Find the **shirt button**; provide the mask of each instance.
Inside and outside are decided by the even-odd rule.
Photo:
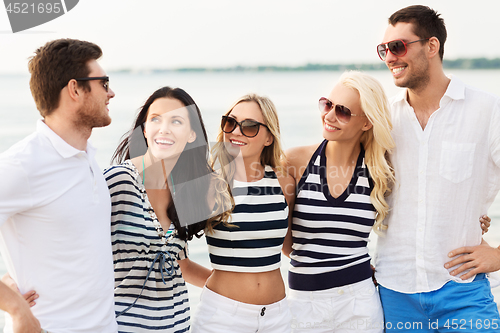
[[[339,295],[341,295],[345,292],[341,289],[339,289],[338,292]]]
[[[421,232],[423,231],[423,228],[419,228],[418,231]]]

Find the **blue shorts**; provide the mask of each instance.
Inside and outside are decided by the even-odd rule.
[[[409,294],[394,291],[379,285],[379,289],[384,315],[386,332],[500,332],[500,318],[497,305],[494,301],[489,282],[484,274],[478,274],[472,283],[458,283],[451,280],[438,290],[423,293]]]

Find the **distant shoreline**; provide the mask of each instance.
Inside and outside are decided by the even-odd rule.
[[[141,70],[131,69],[113,70],[114,73],[132,73],[142,72],[153,73],[176,72],[293,72],[316,71],[334,71],[357,70],[367,71],[386,70],[385,62],[380,61],[379,63],[353,64],[318,64],[310,63],[298,66],[278,66],[274,65],[244,66],[240,65],[225,67],[187,67],[167,69],[145,69]],[[485,58],[460,58],[455,60],[443,60],[443,67],[446,69],[462,69],[466,70],[485,69],[500,69],[500,58],[489,59]]]

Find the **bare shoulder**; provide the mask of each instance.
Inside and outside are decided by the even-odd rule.
[[[134,166],[135,166],[137,170],[142,170],[143,162],[143,155],[142,155],[130,159],[130,160]]]
[[[290,183],[294,184],[294,178],[289,174],[285,172],[279,172],[281,171],[273,168],[274,171],[276,175],[281,186],[290,184]]]
[[[314,144],[312,145],[295,147],[288,149],[285,153],[285,159],[284,163],[285,169],[294,179],[300,179],[312,156],[320,144]]]
[[[287,201],[288,205],[291,205],[294,200],[295,196],[295,179],[289,174],[285,172],[280,172],[279,170],[273,169],[275,172],[282,190],[283,194],[284,194]]]

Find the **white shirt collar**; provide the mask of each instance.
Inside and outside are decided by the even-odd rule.
[[[461,100],[465,99],[465,84],[460,80],[456,77],[452,75],[448,76],[451,80],[443,97],[441,98],[440,105],[444,105],[444,102],[446,102],[450,100]]]
[[[441,99],[440,105],[449,100],[460,100],[465,98],[465,84],[461,80],[451,74],[449,77],[451,80],[449,84],[445,93]],[[407,89],[405,89],[400,92],[393,97],[394,104],[402,102],[407,102]]]
[[[36,131],[41,134],[48,138],[51,143],[57,152],[64,158],[69,158],[74,156],[84,151],[79,150],[70,145],[46,125],[43,119],[38,119],[37,124]],[[92,145],[88,139],[87,144],[87,153],[91,159],[95,154],[95,149]]]

